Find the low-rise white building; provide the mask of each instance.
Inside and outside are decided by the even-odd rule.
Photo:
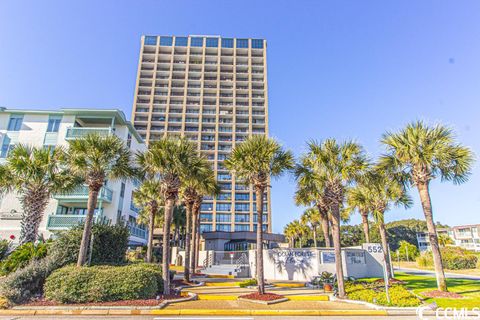
[[[68,141],[94,132],[103,135],[109,135],[114,134],[124,141],[133,154],[146,148],[142,139],[121,110],[77,109],[62,109],[54,111],[32,110],[24,110],[0,108],[0,163],[4,162],[9,152],[18,143],[37,147],[46,146],[61,146],[68,147]],[[147,234],[146,228],[136,224],[137,210],[132,202],[132,193],[135,187],[133,181],[107,181],[99,196],[94,220],[103,220],[114,224],[123,219],[128,223],[130,230],[130,245],[146,244]],[[67,229],[82,222],[86,217],[88,194],[88,188],[84,186],[69,194],[54,195],[49,203],[38,232],[48,239],[54,231]],[[18,239],[20,231],[20,226],[22,211],[21,205],[16,194],[10,193],[0,198],[0,239],[9,239],[13,236]]]
[[[480,252],[480,223],[475,225],[469,225],[455,226],[451,228],[441,228],[437,229],[437,234],[439,235],[443,234],[448,235],[451,239],[453,243],[452,245],[464,248],[465,249]],[[418,245],[420,252],[427,251],[431,249],[430,245],[430,241],[427,232],[417,232],[417,239]]]

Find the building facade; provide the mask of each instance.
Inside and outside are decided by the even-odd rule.
[[[122,112],[118,110],[62,109],[57,111],[19,110],[0,108],[0,163],[4,162],[10,150],[18,143],[37,147],[48,146],[61,146],[68,147],[68,141],[93,133],[104,135],[114,134],[124,141],[133,153],[146,148],[141,138]],[[133,245],[146,243],[147,233],[145,228],[136,224],[137,210],[132,202],[132,192],[135,187],[131,181],[107,181],[99,196],[95,219],[115,223],[121,219],[128,223],[131,235],[129,242]],[[45,238],[49,238],[54,231],[67,229],[82,222],[85,218],[87,211],[88,189],[85,185],[70,194],[54,195],[49,203],[40,227],[40,232]],[[13,235],[18,240],[22,211],[21,205],[16,194],[10,193],[0,198],[0,239],[7,239]]]
[[[225,38],[214,36],[142,36],[132,117],[136,129],[147,143],[157,140],[167,135],[172,136],[185,137],[197,144],[199,149],[211,162],[222,192],[215,198],[205,199],[201,209],[201,232],[220,231],[256,231],[256,213],[255,196],[251,187],[234,178],[224,166],[223,161],[237,144],[254,134],[268,135],[268,107],[266,41],[262,39],[247,39]],[[270,189],[265,194],[264,222],[263,229],[271,233],[271,212]]]
[[[457,226],[450,228],[445,228],[437,229],[437,234],[439,235],[443,234],[447,235],[452,239],[453,245],[469,250],[480,252],[480,223],[475,225],[469,225]],[[418,247],[421,252],[431,250],[428,234],[424,232],[418,232],[417,235]]]

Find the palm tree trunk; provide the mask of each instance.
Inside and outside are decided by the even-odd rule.
[[[20,240],[20,245],[30,242],[34,243],[37,239],[39,227],[49,200],[48,194],[42,190],[28,190],[28,193],[22,196],[21,200],[23,211],[21,223]]]
[[[189,268],[193,271],[191,272],[195,273],[195,255],[197,239],[196,240],[197,236],[196,230],[197,226],[197,217],[196,219],[197,214],[196,212],[192,212],[193,217],[192,218],[192,228],[190,232],[191,232],[192,240],[190,245],[189,258]]]
[[[154,224],[155,216],[156,210],[157,212],[156,206],[151,205],[150,208],[150,212],[148,230],[149,228],[147,247],[147,252],[146,259],[149,264],[153,261],[153,244]]]
[[[369,226],[368,216],[368,212],[361,212],[362,221],[363,231],[364,232],[365,240],[366,243],[370,243]]]
[[[186,220],[185,241],[185,251],[184,272],[184,280],[187,282],[191,281],[190,280],[190,255],[191,251],[190,244],[191,233],[192,211],[192,203],[187,202],[185,206],[186,210]]]
[[[170,242],[170,230],[172,218],[174,207],[174,199],[168,198],[165,203],[164,221],[163,232],[163,241],[162,264],[162,274],[164,285],[164,295],[170,295],[170,279],[169,264]]]
[[[331,247],[329,224],[328,216],[327,211],[326,213],[322,207],[321,209],[319,205],[318,208],[320,215],[322,229],[325,241],[325,247]]]
[[[387,234],[385,226],[384,219],[380,217],[379,221],[377,221],[383,249],[383,256],[385,261],[387,278],[389,278],[387,279],[393,278],[391,265],[390,262],[389,246],[388,245]]]
[[[338,285],[338,298],[342,299],[346,296],[345,292],[343,267],[341,251],[340,225],[340,212],[339,203],[334,203],[332,207],[332,227],[334,251],[335,255],[336,273]]]
[[[259,294],[264,294],[265,292],[264,276],[263,253],[263,199],[264,187],[260,186],[256,186],[255,190],[256,194],[257,224],[257,236],[256,267],[258,290]]]
[[[200,215],[199,211],[197,211],[196,220],[196,232],[195,230],[196,235],[195,252],[194,250],[195,255],[194,264],[194,270],[196,270],[199,265],[199,261],[200,243],[201,238],[200,233],[200,223],[199,219]]]
[[[429,193],[429,183],[418,183],[417,186],[419,193],[425,217],[426,221],[434,264],[437,282],[438,290],[443,291],[448,291],[447,286],[441,254],[433,216],[430,194]]]
[[[94,212],[97,204],[98,194],[101,187],[97,188],[98,187],[89,187],[89,195],[87,205],[87,216],[85,220],[84,228],[78,256],[77,265],[79,267],[84,265],[86,261],[89,244],[91,236],[93,221]]]
[[[313,226],[313,233],[314,247],[317,248],[317,230],[316,232],[317,227],[315,226]]]

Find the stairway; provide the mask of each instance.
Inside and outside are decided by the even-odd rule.
[[[208,275],[223,275],[227,276],[228,275],[233,276],[237,278],[242,278],[249,277],[250,275],[250,271],[248,266],[239,266],[228,264],[222,264],[218,265],[214,265],[207,267],[202,272]]]

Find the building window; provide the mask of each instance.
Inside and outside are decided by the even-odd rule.
[[[222,38],[222,48],[233,48],[233,39],[231,38]]]
[[[175,40],[175,46],[187,46],[188,42],[188,38],[186,37],[176,37]]]
[[[217,224],[216,227],[216,231],[220,231],[229,232],[231,231],[231,225],[229,224]]]
[[[252,39],[252,48],[263,49],[263,42],[265,42],[261,39]]]
[[[248,201],[250,199],[250,195],[247,193],[236,193],[235,196],[235,200],[244,201]]]
[[[250,215],[248,214],[235,214],[235,222],[241,222],[246,223],[250,222]]]
[[[229,203],[217,203],[216,206],[216,210],[219,211],[230,211],[231,209],[231,204]]]
[[[120,197],[123,198],[124,198],[125,194],[125,183],[122,182],[121,184]]]
[[[59,128],[62,118],[58,116],[50,116],[49,119],[47,128],[47,132],[58,132],[59,130]]]
[[[207,38],[206,41],[206,47],[218,47],[218,38]]]
[[[207,214],[204,213],[200,214],[200,222],[212,222],[213,220],[213,215],[211,213]]]
[[[11,115],[9,121],[7,130],[10,131],[20,131],[22,125],[23,119],[23,115]]]
[[[155,36],[146,36],[144,42],[145,45],[156,45],[157,43],[157,37]]]
[[[213,204],[211,203],[202,203],[201,206],[200,210],[203,211],[213,211]]]
[[[228,174],[217,174],[217,180],[221,181],[230,180],[231,180],[231,176]]]
[[[267,225],[263,224],[262,227],[262,231],[265,232],[267,231]],[[256,231],[257,231],[257,224],[254,224],[253,226],[253,230]]]
[[[263,211],[264,213],[267,212],[268,208],[267,210],[267,203],[264,203],[263,206]],[[253,206],[253,211],[256,212],[257,210],[256,203],[254,203]]]
[[[245,204],[241,203],[237,203],[239,204],[235,204],[235,211],[250,211],[250,204],[246,203]]]
[[[219,186],[221,190],[231,190],[231,184],[227,183],[220,183]]]
[[[249,231],[249,225],[245,225],[235,224],[235,231]]]
[[[217,200],[231,200],[231,194],[229,193],[221,193],[217,196]]]
[[[212,225],[213,224],[201,224],[200,227],[200,231],[201,233],[206,232],[211,232],[213,230]]]
[[[9,155],[8,154],[13,147],[13,144],[11,144],[11,141],[9,137],[7,136],[5,136],[3,140],[1,149],[0,158],[5,158]]]
[[[131,147],[132,137],[130,133],[129,132],[127,136],[127,140],[126,144],[129,149]]]
[[[173,42],[173,38],[171,37],[162,37],[164,36],[160,37],[160,45],[163,46],[172,46]]]
[[[216,222],[231,222],[231,215],[229,214],[218,214],[217,212],[216,217]]]
[[[198,47],[202,47],[203,45],[203,38],[199,37],[195,37],[191,38],[191,46]]]
[[[237,39],[236,42],[236,47],[239,48],[248,48],[248,39]]]

